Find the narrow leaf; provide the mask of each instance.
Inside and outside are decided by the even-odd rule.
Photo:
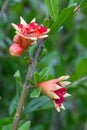
[[[16,80],[18,84],[22,86],[22,80],[21,75],[19,70],[17,70],[14,75],[14,77]]]
[[[86,8],[87,6],[87,0],[83,0],[80,5],[80,8]]]
[[[20,98],[16,95],[12,100],[10,104],[9,111],[9,115],[12,115],[16,110],[19,99]]]
[[[57,18],[58,14],[58,6],[59,0],[45,0],[45,3],[47,7],[50,17],[55,20]]]
[[[73,14],[74,7],[69,7],[71,8],[66,8],[62,10],[56,21],[54,23],[51,28],[51,33],[56,31],[59,27],[63,25],[64,23],[70,16],[71,15]]]
[[[39,97],[35,99],[34,99],[30,102],[29,103],[27,106],[24,110],[25,113],[30,113],[39,109],[47,103],[50,99],[48,97],[44,96],[41,96]]]

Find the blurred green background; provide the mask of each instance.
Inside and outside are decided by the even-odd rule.
[[[68,18],[64,23],[62,27],[52,34],[51,33],[46,41],[43,46],[43,51],[38,64],[36,68],[40,71],[44,69],[45,67],[49,66],[50,73],[51,77],[58,77],[62,75],[71,75],[70,81],[73,83],[68,87],[68,92],[73,96],[67,98],[64,104],[66,108],[66,110],[59,113],[54,109],[53,104],[47,102],[45,101],[49,99],[44,100],[45,97],[39,98],[38,100],[34,99],[30,99],[29,94],[27,101],[25,105],[26,107],[22,118],[23,120],[28,118],[32,122],[31,125],[30,130],[87,130],[87,8],[81,8],[75,13],[71,14]],[[12,28],[11,23],[19,24],[19,17],[21,16],[29,23],[35,16],[38,23],[42,23],[48,27],[51,27],[52,22],[54,22],[49,15],[46,4],[44,0],[7,0],[6,8],[3,11],[3,5],[5,4],[6,0],[4,1],[0,0],[0,9],[2,12],[0,15],[0,119],[3,119],[7,117],[13,117],[15,113],[17,106],[18,100],[19,100],[16,94],[18,87],[14,78],[14,74],[18,69],[20,72],[24,82],[28,67],[28,63],[25,57],[26,53],[22,54],[24,55],[18,58],[10,56],[9,52],[9,48],[12,43],[12,39],[16,31]],[[59,12],[63,9],[78,4],[82,2],[82,0],[60,0],[58,4],[58,8]],[[48,16],[51,21],[49,25],[49,20],[45,20]],[[31,102],[31,107],[27,105]],[[58,16],[57,12],[54,13]],[[32,100],[34,104],[32,106]],[[37,105],[41,103],[43,105]]]

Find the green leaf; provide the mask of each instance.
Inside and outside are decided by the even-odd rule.
[[[51,32],[49,33],[51,33],[55,32],[58,28],[64,24],[64,23],[70,16],[71,15],[73,14],[74,7],[69,7],[71,8],[66,8],[62,10],[60,14],[54,23],[51,28]]]
[[[87,48],[87,30],[82,28],[78,31],[79,35],[79,40],[82,45]]]
[[[36,70],[34,73],[34,83],[37,84],[39,79],[39,74]]]
[[[29,83],[30,84],[34,87],[35,85],[32,80],[28,79],[26,79]]]
[[[84,58],[77,64],[76,69],[76,76],[79,78],[87,74],[87,58]]]
[[[40,96],[41,90],[41,88],[40,87],[36,87],[35,89],[34,87],[34,90],[30,95],[31,98],[35,98]]]
[[[22,80],[21,75],[19,70],[17,70],[14,75],[15,78],[17,82],[21,87],[22,85]]]
[[[12,124],[7,124],[9,125],[3,126],[1,130],[12,130]]]
[[[40,97],[34,99],[30,102],[29,103],[25,109],[24,110],[25,113],[30,113],[39,109],[47,103],[50,99],[48,97],[44,96],[40,96]]]
[[[87,0],[83,0],[80,5],[80,8],[86,8],[87,6]]]
[[[74,0],[75,3],[79,2],[77,1],[79,0]]]
[[[32,122],[28,121],[23,124],[21,126],[18,130],[29,130],[29,128],[31,123]]]
[[[39,82],[46,81],[49,75],[49,68],[47,67],[43,69],[39,74],[40,75]]]
[[[42,110],[46,110],[54,108],[54,104],[51,100],[43,106],[41,108]]]
[[[45,0],[45,3],[47,7],[49,14],[51,17],[51,18],[55,20],[57,18],[58,14],[58,6],[59,0]]]
[[[12,100],[10,104],[9,110],[9,114],[12,115],[16,110],[18,104],[19,98],[17,94]]]
[[[8,118],[0,119],[0,126],[2,126],[10,124],[13,122],[13,117],[6,117]]]
[[[46,28],[50,28],[52,25],[54,21],[55,20],[49,19],[45,19],[43,23],[43,24]]]
[[[39,74],[38,72],[34,72],[34,83],[36,84],[47,80],[50,74],[49,72],[49,68],[48,67],[44,68]]]

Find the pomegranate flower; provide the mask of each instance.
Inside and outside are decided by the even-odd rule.
[[[63,81],[69,78],[69,76],[62,76],[60,77],[55,79],[40,83],[37,84],[37,86],[41,87],[42,92],[47,96],[53,100],[55,107],[58,112],[60,112],[60,108],[63,109],[65,109],[64,105],[63,104],[63,103],[65,99],[65,97],[67,97],[71,95],[66,92],[66,88],[65,87],[71,83],[68,81]]]
[[[41,25],[38,25],[35,21],[35,17],[28,25],[22,17],[20,17],[20,24],[16,25],[17,24],[12,23],[12,25],[16,30],[16,34],[17,34],[23,38],[33,41],[35,41],[35,40],[48,37],[47,33],[51,30],[44,27],[43,27],[42,23]]]

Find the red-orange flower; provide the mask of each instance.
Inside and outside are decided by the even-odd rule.
[[[26,50],[27,47],[34,44],[35,43],[37,39],[45,38],[48,37],[47,33],[51,30],[44,27],[42,26],[44,25],[38,25],[35,21],[35,19],[34,19],[28,24],[26,23],[22,17],[20,17],[20,24],[16,25],[17,24],[12,23],[12,25],[16,30],[16,34],[13,39],[13,43],[9,49],[10,54],[13,56],[21,56],[24,50]],[[20,45],[17,45],[18,44]]]
[[[71,95],[66,92],[66,88],[65,87],[71,83],[68,81],[63,81],[69,78],[69,76],[62,76],[60,77],[55,79],[40,83],[37,84],[37,86],[41,87],[42,92],[47,96],[53,100],[55,107],[58,112],[60,112],[60,108],[65,109],[64,105],[63,104],[63,103],[65,99],[65,97],[69,96]]]
[[[17,24],[12,23],[12,26],[16,29],[16,33],[20,36],[24,38],[29,40],[34,41],[41,38],[45,38],[48,37],[47,33],[51,30],[46,28],[41,24],[42,25],[38,25],[35,21],[35,17],[28,25],[22,17],[20,17],[20,24],[16,25]]]

